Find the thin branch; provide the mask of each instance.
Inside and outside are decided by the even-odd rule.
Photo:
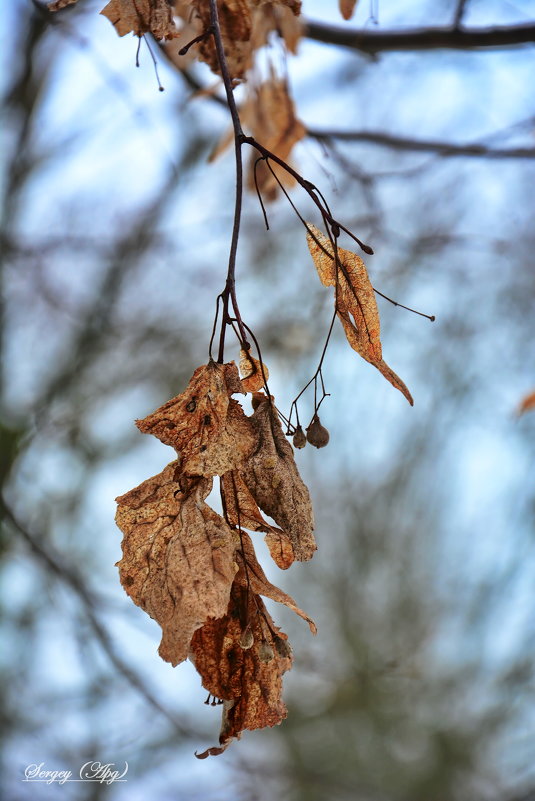
[[[468,0],[458,0],[453,22],[453,27],[458,30],[462,24],[463,18],[465,13]]]
[[[139,675],[126,663],[116,650],[109,632],[101,622],[95,610],[96,602],[92,594],[80,575],[72,568],[62,564],[59,557],[53,554],[45,544],[42,536],[35,536],[21,524],[8,506],[2,503],[2,512],[30,548],[51,573],[58,578],[76,594],[83,607],[90,625],[103,650],[114,667],[139,694],[158,712],[168,720],[180,736],[192,736],[193,732],[188,732],[167,708],[161,704]]]
[[[371,54],[388,51],[415,51],[439,49],[467,50],[481,48],[492,49],[535,43],[535,24],[527,24],[482,28],[460,29],[455,27],[423,28],[388,31],[361,30],[357,31],[307,20],[305,24],[304,33],[310,39],[332,45],[336,45]]]
[[[421,140],[388,134],[380,131],[358,131],[326,130],[307,128],[308,136],[324,141],[335,139],[347,141],[359,141],[396,150],[418,152],[435,153],[445,157],[471,157],[493,159],[535,159],[535,148],[521,147],[512,148],[494,147],[479,143],[465,144],[456,144],[445,141],[435,140]]]
[[[211,33],[213,37],[226,94],[228,107],[231,114],[235,143],[236,178],[235,210],[227,274],[226,284],[222,294],[223,308],[221,331],[219,343],[218,362],[223,364],[226,327],[229,323],[229,301],[231,302],[239,329],[243,347],[248,350],[249,345],[237,301],[235,282],[235,272],[236,258],[240,227],[243,190],[243,164],[241,148],[244,140],[244,136],[233,92],[232,83],[226,59],[219,21],[217,4],[216,0],[210,0],[211,24]]]

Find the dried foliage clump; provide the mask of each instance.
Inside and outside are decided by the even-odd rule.
[[[383,360],[378,309],[366,268],[358,255],[337,245],[342,230],[368,255],[374,252],[334,218],[321,191],[297,172],[290,160],[295,146],[307,133],[297,116],[287,80],[278,73],[268,55],[267,78],[254,65],[257,52],[276,38],[286,52],[295,52],[301,35],[300,0],[175,0],[110,0],[101,13],[110,20],[119,35],[151,36],[166,41],[165,52],[183,70],[193,58],[206,63],[222,80],[233,128],[212,151],[212,160],[233,142],[236,162],[236,203],[224,290],[218,295],[207,364],[197,367],[186,389],[137,423],[138,428],[174,449],[177,458],[162,471],[118,498],[117,523],[124,535],[119,570],[121,583],[131,599],[161,625],[162,635],[158,653],[174,667],[190,657],[199,672],[204,687],[224,711],[219,743],[198,756],[218,755],[244,730],[276,725],[287,715],[282,698],[282,676],[293,664],[287,636],[276,627],[262,600],[263,596],[285,605],[306,621],[314,634],[315,625],[290,596],[269,582],[256,557],[252,535],[263,533],[271,558],[284,571],[297,561],[310,561],[316,549],[313,514],[309,493],[297,469],[289,435],[295,448],[327,446],[330,434],[319,418],[319,408],[328,395],[321,372],[336,317],[340,319],[350,346],[413,403],[409,389]],[[292,403],[288,417],[277,408],[268,387],[269,374],[256,337],[244,321],[237,300],[235,275],[244,183],[243,146],[251,147],[246,185],[257,192],[267,229],[269,225],[265,202],[299,185],[319,211],[326,234],[304,220],[293,201],[289,202],[307,231],[309,248],[322,284],[334,287],[334,312],[317,370]],[[314,403],[309,425],[301,424],[298,405],[306,390],[313,386]],[[232,330],[240,346],[239,368],[233,361],[225,363],[226,334]],[[348,20],[355,10],[356,0],[340,1],[341,16]],[[221,515],[207,502],[214,488],[220,490]],[[233,89],[247,82],[242,108],[237,108]],[[250,395],[253,410],[248,415],[234,395]],[[77,0],[53,0],[48,7],[53,12]],[[218,333],[217,362],[211,354]],[[250,338],[257,348],[252,356]]]
[[[268,581],[256,557],[253,543],[245,529],[265,532],[270,553],[279,567],[288,568],[294,560],[310,560],[316,548],[313,532],[314,523],[309,494],[299,474],[291,448],[283,433],[272,397],[261,392],[253,392],[254,413],[247,416],[232,394],[251,392],[252,371],[267,374],[267,369],[243,351],[240,362],[245,378],[241,380],[235,363],[219,364],[212,361],[196,369],[185,391],[136,424],[141,431],[153,434],[176,450],[178,458],[160,473],[118,498],[117,523],[123,532],[123,556],[118,564],[121,581],[130,598],[160,624],[162,632],[159,654],[174,666],[191,657],[208,692],[223,703],[223,721],[219,745],[198,756],[217,755],[244,730],[277,725],[287,714],[281,697],[283,673],[291,667],[291,652],[286,635],[275,626],[260,597],[264,596],[283,604],[305,619],[314,633],[315,624],[288,595]],[[214,479],[219,479],[223,516],[205,502],[213,487]],[[265,521],[260,510],[271,516],[279,528]]]

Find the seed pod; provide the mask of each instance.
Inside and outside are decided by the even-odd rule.
[[[276,650],[281,657],[286,658],[290,658],[292,655],[292,650],[288,640],[284,639],[279,636],[275,636],[274,641]]]
[[[295,433],[293,437],[293,444],[295,448],[301,449],[305,447],[306,443],[306,436],[302,429],[302,428],[299,424],[296,429]]]
[[[260,644],[258,654],[261,661],[265,663],[269,663],[274,657],[274,651],[271,645],[266,641],[262,641]]]
[[[311,423],[307,429],[307,441],[318,449],[326,446],[329,441],[329,432],[321,423],[318,415],[314,415]]]
[[[240,646],[243,650],[247,650],[251,648],[254,642],[254,637],[250,625],[248,625],[242,633],[239,642]]]

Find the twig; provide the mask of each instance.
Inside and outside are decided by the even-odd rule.
[[[250,348],[237,302],[235,275],[236,258],[241,219],[243,188],[243,163],[241,149],[244,140],[244,136],[234,96],[223,44],[216,0],[210,0],[211,24],[211,31],[214,41],[234,131],[236,171],[236,186],[234,218],[226,282],[225,288],[222,293],[223,308],[221,330],[219,343],[218,362],[223,364],[226,327],[229,323],[229,301],[233,308],[242,340],[241,344],[246,351]]]
[[[62,565],[57,557],[50,552],[43,544],[45,538],[35,536],[26,529],[18,520],[10,508],[2,503],[2,510],[5,516],[31,549],[53,574],[71,589],[78,597],[82,604],[90,625],[103,650],[115,668],[146,701],[150,705],[170,722],[176,732],[182,736],[192,736],[192,732],[187,731],[167,708],[161,704],[145,684],[143,680],[119,655],[107,630],[100,621],[95,610],[96,603],[92,594],[82,579],[73,568]]]
[[[453,22],[453,27],[458,30],[461,26],[464,15],[468,1],[469,0],[458,0]]]
[[[420,140],[388,134],[380,131],[358,131],[326,130],[307,128],[307,135],[324,142],[333,139],[368,143],[374,145],[391,148],[395,150],[419,152],[436,153],[443,157],[469,157],[495,159],[535,159],[535,148],[522,147],[510,148],[494,148],[481,143],[465,144],[458,144],[437,140]]]
[[[518,25],[463,29],[448,27],[386,31],[375,31],[371,30],[357,31],[308,20],[304,27],[304,35],[311,39],[328,44],[341,46],[371,54],[386,51],[416,51],[438,49],[454,49],[459,50],[481,48],[493,49],[535,43],[535,25],[531,23]]]

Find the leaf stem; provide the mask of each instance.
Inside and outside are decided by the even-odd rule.
[[[229,305],[232,305],[240,334],[242,347],[246,350],[250,348],[237,302],[235,276],[236,258],[240,229],[242,209],[243,183],[243,164],[241,148],[245,140],[233,92],[232,82],[228,68],[221,32],[217,6],[217,0],[210,0],[211,28],[222,78],[225,89],[229,111],[231,116],[234,133],[236,169],[236,188],[234,218],[226,281],[225,287],[221,295],[223,304],[223,308],[218,355],[218,362],[223,364],[226,328],[230,323]]]

